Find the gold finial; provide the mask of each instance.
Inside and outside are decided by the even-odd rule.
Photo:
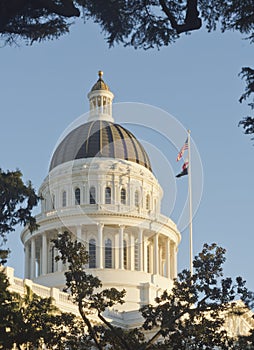
[[[99,79],[102,79],[103,73],[103,71],[99,70],[98,73]]]

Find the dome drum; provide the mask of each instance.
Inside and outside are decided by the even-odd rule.
[[[149,217],[158,215],[160,212],[160,204],[163,192],[158,182],[154,176],[149,170],[138,164],[128,161],[121,160],[117,161],[109,158],[90,158],[86,159],[79,159],[72,162],[63,163],[52,170],[44,182],[40,189],[40,193],[44,199],[41,204],[42,206],[42,213],[47,213],[55,210],[59,211],[60,216],[67,208],[75,210],[76,206],[80,206],[81,210],[87,213],[105,210],[108,214],[117,213],[124,215],[139,215]]]

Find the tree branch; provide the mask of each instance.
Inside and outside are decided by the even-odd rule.
[[[102,322],[106,324],[107,326],[112,332],[120,341],[123,346],[125,346],[125,349],[127,350],[131,350],[127,342],[121,337],[119,335],[116,331],[114,327],[102,316],[100,312],[98,312],[98,316],[102,321]]]
[[[88,328],[88,332],[92,337],[96,345],[96,346],[99,350],[103,350],[103,348],[99,342],[99,340],[89,320],[86,316],[83,309],[82,304],[82,302],[79,302],[78,305],[79,311],[81,316]]]
[[[164,13],[165,13],[169,20],[173,29],[176,29],[177,32],[178,25],[172,13],[171,13],[164,0],[159,0],[159,2],[161,6]]]
[[[176,20],[173,15],[170,11],[165,2],[165,0],[159,0],[159,2],[161,6],[164,13],[165,13],[169,20],[173,29],[175,29],[178,34],[194,30],[197,30],[201,28],[202,24],[201,18],[197,17],[199,16],[199,12],[197,8],[197,0],[187,0],[187,7],[185,19],[184,24],[177,24]]]
[[[62,0],[58,5],[52,0],[39,0],[35,1],[19,0],[20,1],[14,0],[8,0],[6,1],[0,1],[0,31],[3,31],[10,21],[16,17],[17,15],[21,15],[23,10],[28,7],[35,10],[44,9],[48,10],[50,12],[60,16],[68,17],[79,17],[80,13],[79,9],[75,7],[72,0]]]
[[[52,12],[61,16],[68,17],[78,17],[80,16],[80,12],[79,9],[75,7],[72,0],[61,0],[60,4],[58,5],[52,0],[37,0],[37,3],[42,5],[40,6],[43,7],[44,7]]]

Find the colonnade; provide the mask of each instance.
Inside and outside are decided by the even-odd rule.
[[[155,275],[160,275],[172,279],[176,276],[176,268],[177,246],[174,241],[164,234],[139,227],[119,225],[110,225],[99,223],[96,225],[79,225],[71,230],[78,239],[86,245],[89,253],[93,254],[93,259],[94,265],[88,263],[86,267],[89,268],[103,269],[108,268],[124,270],[139,271]],[[56,262],[55,257],[57,253],[51,241],[57,234],[63,232],[64,228],[58,231],[46,231],[33,236],[25,244],[25,274],[26,278],[35,279],[41,275],[45,275],[49,273],[61,272],[66,268],[61,261]],[[94,249],[90,251],[90,246],[91,248],[94,243]]]

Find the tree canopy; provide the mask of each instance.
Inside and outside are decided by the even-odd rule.
[[[0,248],[6,241],[6,237],[8,233],[14,231],[16,226],[21,224],[22,226],[28,225],[31,232],[37,229],[36,220],[32,213],[33,208],[38,204],[40,197],[36,193],[30,181],[26,185],[22,179],[22,174],[19,170],[13,171],[4,171],[0,169]],[[8,254],[8,250],[0,250],[0,259],[4,262]]]
[[[4,271],[0,271],[0,349],[9,350],[13,349],[15,344],[17,349],[36,349],[41,348],[44,343],[48,349],[52,349],[56,347],[60,350],[65,350],[67,345],[72,349],[76,349],[75,344],[84,332],[82,325],[77,320],[75,315],[67,313],[63,313],[56,307],[55,307],[51,298],[42,298],[35,294],[27,286],[25,296],[9,291],[9,283]]]
[[[156,299],[154,305],[144,305],[140,311],[144,319],[143,327],[130,330],[126,330],[116,327],[102,315],[106,308],[124,302],[125,291],[118,291],[114,288],[104,289],[99,279],[85,271],[84,266],[87,262],[88,256],[84,245],[72,238],[70,233],[66,232],[55,238],[54,243],[59,252],[57,259],[62,259],[64,263],[68,263],[69,268],[66,273],[66,290],[69,290],[74,300],[78,304],[80,313],[88,331],[84,336],[88,349],[93,346],[98,349],[130,350],[134,348],[138,350],[155,349],[163,349],[178,350],[195,349],[210,350],[214,349],[243,350],[254,345],[252,338],[247,336],[233,338],[223,326],[225,321],[225,315],[230,314],[239,317],[249,312],[254,307],[254,294],[247,289],[242,278],[238,277],[235,281],[223,276],[223,264],[225,260],[225,250],[215,244],[209,245],[205,244],[202,251],[196,256],[193,263],[194,272],[192,277],[187,269],[179,273],[171,291],[165,291]],[[91,314],[98,317],[102,321],[99,325],[91,322]]]
[[[40,0],[36,1],[28,0],[0,0],[0,32],[3,39],[9,44],[19,39],[24,39],[30,42],[52,38],[56,38],[69,31],[69,27],[73,24],[73,19],[81,17],[85,20],[91,19],[100,25],[107,38],[108,44],[121,43],[136,47],[147,48],[164,46],[174,42],[182,33],[200,29],[202,25],[206,27],[208,31],[215,30],[218,26],[222,31],[229,30],[236,30],[247,36],[250,41],[254,41],[253,26],[254,9],[252,0],[241,1],[237,0],[224,1],[212,0],[185,0],[181,1],[155,0],[111,0],[106,2],[102,0]]]

